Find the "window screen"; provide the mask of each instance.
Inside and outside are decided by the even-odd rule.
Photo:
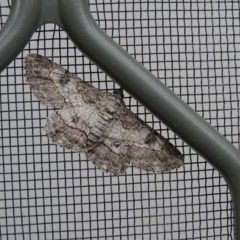
[[[95,167],[83,154],[76,153],[51,143],[42,130],[48,116],[53,112],[54,108],[42,106],[33,95],[25,79],[24,58],[29,53],[38,53],[50,58],[102,91],[110,92],[120,87],[98,68],[77,49],[64,31],[54,24],[46,24],[38,29],[22,52],[0,75],[0,99],[1,103],[0,122],[1,135],[0,142],[0,235],[2,240],[29,239],[94,239],[167,239],[171,240],[188,239],[233,239],[233,220],[232,201],[228,186],[219,172],[215,169],[131,96],[124,92],[124,100],[127,106],[150,126],[167,138],[184,154],[185,162],[183,167],[165,174],[151,174],[131,167],[123,174],[117,177],[103,172]],[[234,0],[181,1],[150,0],[146,1],[134,0],[89,0],[91,13],[96,21],[104,31],[178,95],[231,142],[239,148],[239,131],[240,120],[239,116],[240,88],[239,78],[240,38],[239,3]],[[1,0],[0,5],[0,29],[7,20],[11,6],[11,0]]]

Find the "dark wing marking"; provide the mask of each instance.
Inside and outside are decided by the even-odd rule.
[[[26,58],[26,71],[27,81],[35,95],[43,104],[61,108],[65,106],[80,106],[83,104],[88,104],[100,102],[103,102],[105,98],[105,94],[101,92],[97,89],[76,76],[72,74],[62,67],[48,59],[40,55],[34,54],[29,54]]]
[[[30,86],[30,87],[34,94],[42,104],[61,108],[65,106],[65,103],[64,98],[59,92],[56,86],[52,80],[50,79],[49,74],[52,69],[53,65],[51,61],[39,55],[33,54],[29,54],[26,58],[25,65],[26,63],[26,79]]]
[[[45,125],[44,129],[46,133],[47,136],[51,139],[53,143],[56,143],[63,147],[65,147],[69,149],[71,149],[77,152],[84,152],[85,150],[87,139],[86,133],[80,128],[76,128],[72,127],[64,121],[58,113],[59,112],[53,112],[47,119],[46,125]],[[62,110],[58,111],[61,112]]]
[[[112,174],[117,175],[124,173],[126,169],[129,165],[129,158],[126,156],[119,154],[114,153],[114,152],[103,143],[100,143],[86,152],[87,158],[93,162],[97,167],[107,172],[111,172]]]

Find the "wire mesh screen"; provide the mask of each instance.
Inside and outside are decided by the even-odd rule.
[[[183,167],[165,174],[152,174],[133,168],[128,168],[127,172],[117,177],[103,172],[95,167],[83,154],[78,154],[51,143],[41,130],[47,118],[55,109],[41,105],[33,95],[25,81],[24,58],[30,52],[47,56],[103,91],[111,91],[119,86],[76,49],[66,33],[54,24],[48,24],[39,28],[23,51],[0,75],[1,108],[0,121],[1,134],[0,147],[0,235],[2,239],[135,239],[233,239],[233,216],[230,193],[227,184],[219,172],[197,154],[186,144],[135,100],[125,92],[124,99],[126,105],[149,125],[171,141],[184,154],[185,162]],[[237,80],[239,76],[240,40],[239,2],[234,0],[181,1],[99,0],[89,0],[90,8],[94,18],[103,30],[170,88],[233,143],[239,148],[239,111],[240,85]],[[0,4],[0,28],[6,22],[12,1],[2,0]]]

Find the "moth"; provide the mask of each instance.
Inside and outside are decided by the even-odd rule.
[[[151,128],[125,106],[121,91],[116,91],[112,93],[106,93],[97,89],[62,67],[45,57],[35,54],[29,54],[26,58],[26,79],[33,93],[40,102],[45,105],[54,107],[58,109],[47,118],[44,130],[46,135],[50,138],[52,142],[76,152],[85,152],[88,159],[90,160],[99,168],[114,175],[122,174],[131,165],[140,169],[156,173],[163,173],[179,167],[184,163],[183,155],[167,140]]]

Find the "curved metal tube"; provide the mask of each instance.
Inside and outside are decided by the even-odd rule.
[[[29,40],[32,34],[40,24],[47,22],[53,22],[62,26],[72,39],[78,48],[82,51],[102,69],[161,120],[221,172],[229,184],[234,204],[235,222],[235,239],[240,240],[240,190],[239,186],[240,178],[240,152],[210,125],[162,83],[101,30],[92,17],[89,10],[88,0],[20,0],[15,0],[8,20],[4,27],[0,33],[0,71],[5,68],[10,61],[15,58]]]
[[[239,186],[240,178],[240,152],[229,142],[185,103],[171,91],[160,81],[103,32],[95,22],[92,17],[89,10],[88,0],[74,0],[70,1],[60,0],[60,13],[64,28],[77,46],[92,60],[102,69],[121,85],[125,89],[146,107],[176,133],[206,159],[220,171],[227,181],[233,194],[234,206],[234,213],[238,212],[235,219],[236,239],[240,239],[240,190]]]
[[[18,1],[20,0],[13,0],[12,7],[7,21],[3,27],[0,32],[0,72],[19,54],[28,42],[34,32],[38,26],[40,15],[41,4],[41,0],[24,0]]]

